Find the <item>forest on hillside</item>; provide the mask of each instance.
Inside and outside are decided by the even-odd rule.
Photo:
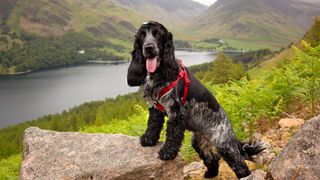
[[[70,32],[62,36],[54,37],[40,37],[28,34],[23,34],[20,39],[25,43],[17,43],[13,41],[11,47],[3,50],[0,49],[0,74],[10,74],[20,72],[35,71],[60,67],[63,67],[86,62],[90,60],[112,61],[128,59],[128,54],[129,50],[120,45],[115,45],[104,41],[100,41],[86,34],[74,32]],[[6,38],[1,37],[0,41],[8,42]],[[13,39],[16,37],[13,34]]]

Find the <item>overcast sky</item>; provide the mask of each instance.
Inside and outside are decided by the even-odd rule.
[[[218,0],[193,0],[198,2],[204,4],[208,6],[212,5],[213,3],[217,1]]]

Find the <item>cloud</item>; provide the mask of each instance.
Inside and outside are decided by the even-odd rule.
[[[209,6],[216,2],[218,0],[193,0],[198,2],[200,2],[198,3],[204,4],[208,6]]]

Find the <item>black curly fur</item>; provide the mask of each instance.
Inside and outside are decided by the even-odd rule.
[[[220,106],[214,96],[187,70],[190,82],[188,95],[186,104],[182,104],[181,99],[183,96],[184,80],[180,80],[177,86],[169,93],[158,102],[165,107],[166,112],[162,112],[157,109],[154,103],[160,90],[171,82],[177,79],[180,69],[178,62],[175,58],[172,35],[162,24],[155,22],[150,22],[141,26],[137,33],[132,54],[132,61],[128,70],[128,84],[131,86],[138,86],[143,85],[144,89],[144,96],[148,103],[149,107],[149,112],[148,127],[140,139],[142,146],[153,146],[157,144],[163,125],[165,116],[170,117],[167,123],[166,140],[159,153],[160,159],[165,160],[169,160],[174,159],[177,155],[181,146],[184,137],[184,133],[186,129],[193,131],[192,145],[208,169],[204,176],[210,178],[217,176],[219,167],[219,161],[221,157],[224,159],[236,174],[238,178],[248,176],[250,172],[244,160],[249,159],[254,155],[262,151],[264,147],[263,143],[258,142],[248,143],[243,143],[237,140],[234,134],[229,120],[224,110]],[[143,55],[146,50],[143,46],[145,42],[145,38],[149,38],[156,50],[155,56],[159,57],[157,60],[158,64],[155,71],[151,73],[147,72],[146,67],[147,58]],[[212,147],[216,147],[216,152],[212,151]]]

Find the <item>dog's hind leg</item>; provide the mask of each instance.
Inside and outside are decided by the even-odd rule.
[[[235,172],[236,175],[239,179],[247,176],[251,173],[246,164],[244,160],[244,157],[241,155],[237,145],[237,142],[234,138],[234,142],[232,142],[233,140],[231,142],[223,144],[220,144],[217,148],[219,153],[227,163],[231,169]]]
[[[199,133],[193,133],[192,140],[192,146],[199,155],[202,160],[207,168],[207,170],[204,175],[205,178],[212,178],[217,176],[218,174],[219,168],[219,164],[220,156],[217,154],[212,152],[212,144],[207,140],[206,140],[204,136]]]

